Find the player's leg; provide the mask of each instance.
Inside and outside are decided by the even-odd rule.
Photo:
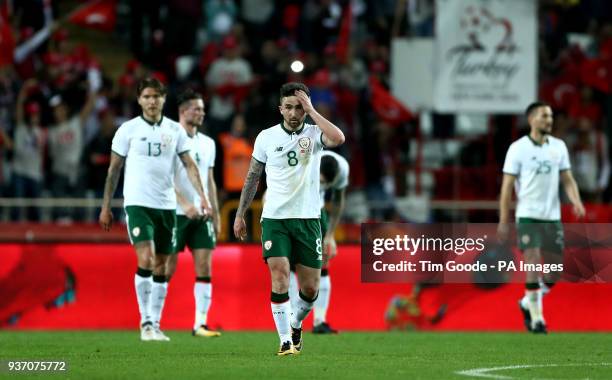
[[[279,337],[280,341],[280,348],[276,355],[282,356],[294,354],[295,353],[291,338],[291,329],[290,325],[291,309],[288,292],[290,267],[289,258],[291,251],[291,243],[287,229],[283,220],[276,220],[264,218],[261,223],[262,235],[263,256],[268,266],[270,272],[272,289],[271,290],[271,310]]]
[[[168,279],[166,275],[170,255],[176,255],[176,215],[174,210],[153,210],[155,226],[155,234],[154,241],[156,250],[153,273],[153,282],[151,308],[156,339],[160,341],[169,341],[170,339],[160,329],[162,313],[168,290]]]
[[[299,285],[297,279],[295,264],[291,264],[290,266],[289,287],[289,294],[292,310],[295,310],[295,302],[298,298],[299,290]]]
[[[539,282],[539,272],[533,271],[526,271],[526,278],[525,295],[519,302],[520,307],[523,314],[526,327],[529,331],[536,333],[546,333],[546,327],[543,317],[541,297]],[[520,218],[517,227],[517,236],[519,240],[519,247],[523,252],[523,262],[526,264],[536,265],[541,264],[542,260],[541,250],[542,244],[542,227],[544,224],[536,220]]]
[[[327,255],[323,255],[323,259],[319,289],[319,293],[314,305],[314,319],[312,332],[316,334],[334,334],[338,331],[332,328],[331,328],[327,322],[327,312],[329,305],[331,293],[331,278],[329,274],[329,258]],[[320,221],[321,225],[321,236],[323,237],[327,234],[328,219],[326,210],[322,208]],[[327,247],[323,246],[324,251]]]
[[[151,311],[151,293],[153,285],[152,277],[154,264],[155,248],[153,241],[153,223],[148,214],[145,208],[134,206],[129,206],[125,208],[126,214],[126,220],[129,238],[134,247],[137,258],[137,269],[134,279],[134,283],[140,315],[141,340],[146,341],[154,340],[153,327]]]
[[[288,290],[289,272],[289,260],[284,257],[268,257],[267,262],[271,277],[272,288],[271,297],[271,307],[274,320],[280,340],[280,348],[277,355],[281,356],[295,353],[293,345],[291,341],[291,328],[290,324],[291,312],[291,306],[289,300]]]
[[[155,340],[153,326],[153,317],[151,311],[151,307],[153,283],[153,267],[154,245],[152,240],[138,242],[134,244],[137,257],[137,269],[134,280],[135,288],[140,315],[141,340],[146,341]]]
[[[195,312],[193,335],[203,337],[217,337],[221,335],[219,332],[211,330],[207,324],[207,319],[212,300],[212,253],[216,243],[216,238],[212,221],[194,221],[196,227],[190,234],[188,240],[188,244],[192,252],[196,277],[194,286]]]
[[[316,334],[336,334],[339,332],[332,328],[327,321],[327,311],[329,307],[332,286],[331,283],[331,278],[329,274],[329,267],[325,264],[321,271],[321,277],[319,287],[319,294],[314,305],[314,319],[312,332]]]
[[[196,275],[194,286],[195,312],[193,335],[198,336],[209,337],[220,336],[219,332],[210,330],[207,324],[207,320],[208,314],[212,300],[212,283],[211,266],[212,250],[208,249],[194,249],[192,252],[194,260],[195,275]]]
[[[551,222],[546,225],[546,235],[542,250],[542,254],[544,263],[558,265],[563,264],[564,240],[564,232],[561,222]],[[540,289],[543,296],[549,293],[556,282],[560,279],[562,272],[558,271],[551,271],[548,273],[544,273],[540,279]]]
[[[291,319],[292,335],[292,340],[297,352],[301,351],[303,346],[302,337],[302,323],[312,309],[317,298],[319,290],[320,277],[322,261],[322,243],[320,223],[318,219],[292,220],[293,225],[291,229],[292,233],[294,254],[296,258],[296,272],[300,289],[298,298],[295,303],[296,306]]]
[[[542,293],[540,292],[539,279],[539,273],[535,271],[528,271],[526,274],[526,290],[524,300],[526,297],[529,312],[531,317],[531,331],[536,333],[545,332],[545,324],[543,315],[542,300]],[[524,251],[524,261],[528,264],[541,264],[541,257],[540,248],[529,248]],[[525,304],[521,301],[523,306]]]
[[[165,276],[166,267],[169,256],[168,254],[157,253],[155,256],[155,262],[153,274],[153,285],[151,295],[151,312],[153,320],[153,325],[157,336],[157,340],[164,341],[170,340],[160,330],[161,318],[168,290],[168,284],[166,274]]]
[[[176,225],[175,244],[174,249],[176,252],[176,254],[170,255],[167,262],[166,269],[166,276],[169,283],[176,271],[178,260],[178,254],[184,251],[187,245],[187,238],[189,234],[190,220],[186,216],[182,215],[176,215]]]

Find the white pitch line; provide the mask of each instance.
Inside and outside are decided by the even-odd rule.
[[[508,380],[517,379],[516,377],[492,374],[488,372],[517,369],[534,368],[559,367],[580,366],[608,366],[612,365],[611,363],[577,363],[573,364],[533,364],[504,366],[485,368],[478,368],[460,371],[454,373],[465,376],[502,380]]]

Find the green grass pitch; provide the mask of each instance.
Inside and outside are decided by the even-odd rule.
[[[0,332],[0,378],[47,377],[73,379],[278,379],[499,379],[612,379],[612,334],[586,333],[552,333],[546,336],[536,336],[525,333],[427,333],[423,332],[355,333],[344,332],[336,336],[315,336],[308,333],[304,335],[304,349],[301,355],[290,357],[275,357],[278,339],[272,332],[225,332],[221,338],[193,338],[188,332],[170,331],[171,342],[140,342],[137,331],[7,332]],[[8,372],[6,360],[65,360],[69,365],[66,373],[39,373],[17,374]]]

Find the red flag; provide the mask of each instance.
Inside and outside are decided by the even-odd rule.
[[[352,12],[351,4],[349,1],[348,3],[343,12],[343,13],[339,35],[337,43],[337,55],[341,63],[345,63],[347,59],[350,40],[352,17],[353,17]]]
[[[380,118],[391,124],[397,124],[408,121],[414,118],[414,114],[382,86],[375,76],[370,76],[371,102],[373,108]]]
[[[116,0],[93,0],[82,6],[73,12],[69,17],[69,21],[80,26],[110,32],[114,30],[116,19]]]
[[[591,86],[596,89],[609,94],[612,90],[611,86],[612,78],[612,73],[606,61],[596,58],[594,59],[585,60],[581,65],[581,77],[582,83]]]
[[[13,57],[15,46],[15,41],[13,37],[12,30],[10,24],[6,21],[7,19],[0,13],[0,67],[4,67],[13,63]]]

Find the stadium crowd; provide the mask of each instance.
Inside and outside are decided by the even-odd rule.
[[[368,218],[390,220],[403,218],[394,205],[394,198],[409,193],[406,177],[415,163],[410,153],[411,142],[418,135],[418,118],[388,118],[378,112],[380,98],[373,95],[375,84],[390,88],[390,39],[397,37],[433,37],[435,11],[434,0],[248,0],[118,1],[115,39],[134,53],[119,75],[111,77],[109,67],[100,66],[95,47],[78,43],[61,24],[56,2],[34,1],[0,1],[0,196],[21,198],[101,196],[114,132],[121,123],[138,115],[134,84],[148,75],[166,82],[169,92],[165,115],[178,118],[174,99],[180,90],[191,86],[202,93],[206,101],[205,131],[217,141],[218,155],[214,173],[221,190],[221,200],[238,196],[250,161],[253,139],[262,128],[277,123],[278,88],[287,81],[302,81],[311,88],[313,106],[344,131],[347,141],[339,152],[351,162],[351,188],[361,190],[372,206]],[[609,142],[612,138],[612,4],[604,0],[540,0],[539,5],[539,87],[541,100],[551,103],[556,114],[554,134],[564,139],[569,147],[576,180],[586,201],[607,203],[611,200]],[[493,142],[494,152],[504,153],[512,138],[505,125],[527,126],[523,120],[507,123],[517,116],[491,115],[495,127]],[[40,220],[39,211],[34,209],[4,215],[14,220]],[[465,153],[453,159],[470,166],[485,165],[485,156],[469,159]],[[54,213],[53,219],[82,219],[80,213],[66,211]],[[455,137],[452,119],[443,135],[448,138]],[[291,62],[303,61],[303,71],[291,70]],[[504,156],[496,156],[499,173]],[[495,199],[496,191],[481,198]],[[445,115],[434,115],[434,120],[444,120]]]

